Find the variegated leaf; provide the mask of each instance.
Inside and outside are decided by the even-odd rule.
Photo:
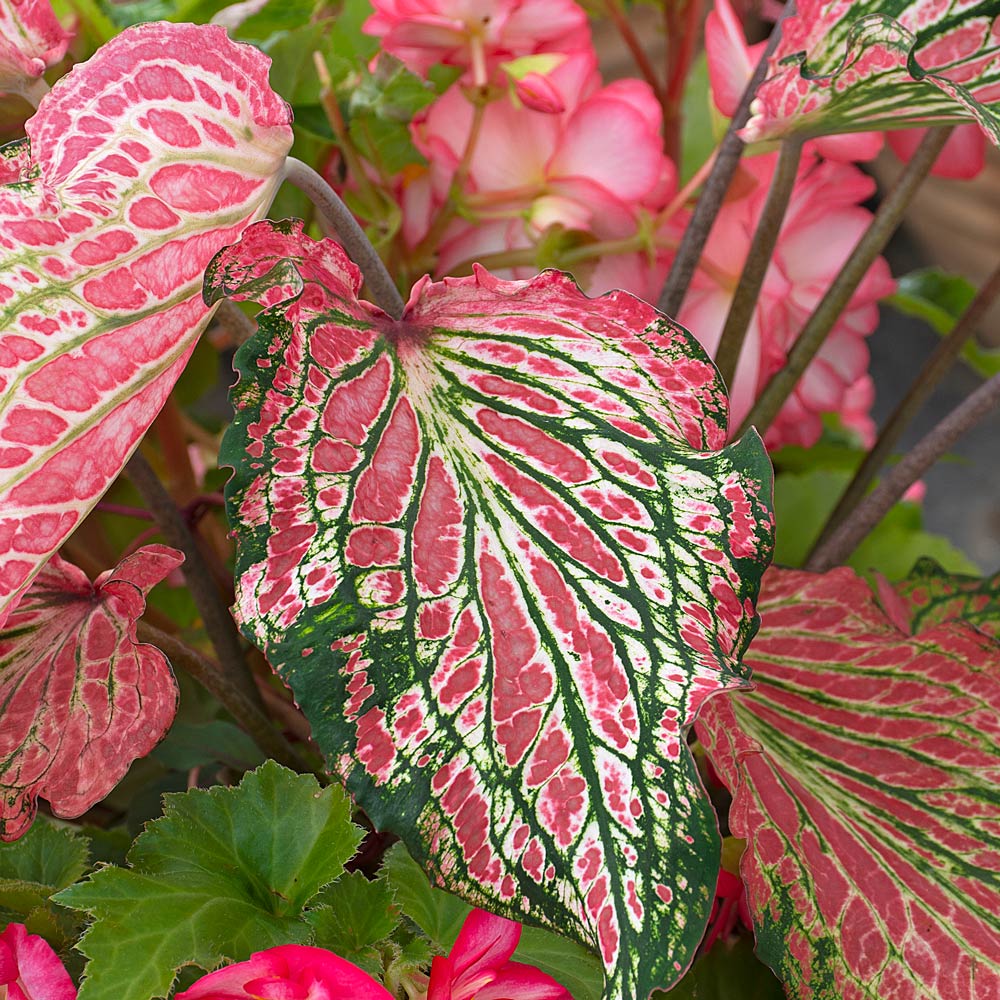
[[[528,282],[504,282],[479,269],[474,277],[418,283],[399,322],[356,298],[361,276],[336,244],[305,239],[298,225],[259,223],[209,268],[208,294],[252,296],[267,306],[258,334],[238,355],[237,417],[223,443],[222,461],[237,468],[226,495],[238,543],[238,619],[293,689],[323,751],[378,827],[394,831],[440,883],[478,904],[567,933],[601,953],[613,998],[640,998],[681,976],[701,938],[717,877],[719,846],[715,817],[699,783],[683,734],[708,694],[746,684],[738,658],[755,627],[753,599],[771,545],[770,470],[756,434],[726,448],[726,400],[717,373],[689,334],[625,292],[590,300],[563,274],[551,271]]]
[[[932,559],[923,558],[917,562],[907,579],[896,584],[895,589],[906,604],[907,616],[913,631],[919,631],[933,625],[956,620],[964,621],[996,639],[1000,639],[1000,573],[984,579],[950,574]]]
[[[125,31],[57,84],[27,125],[33,160],[20,162],[21,180],[0,187],[0,619],[50,553],[57,548],[119,472],[170,391],[210,314],[200,296],[201,277],[212,255],[266,211],[278,183],[291,138],[288,107],[267,87],[267,58],[251,46],[232,44],[217,26],[147,24]]]
[[[713,699],[702,712],[695,729],[734,798],[729,818],[733,833],[748,840],[742,867],[761,957],[784,979],[790,996],[820,1000],[976,1000],[1000,995],[1000,650],[995,641],[960,621],[932,627],[912,637],[896,628],[879,607],[868,585],[847,568],[820,575],[773,569],[765,576],[760,605],[763,624],[746,657],[756,683],[753,693]]]
[[[161,544],[142,548],[91,583],[81,570],[56,555],[41,570],[0,633],[0,839],[15,840],[31,825],[39,795],[48,800],[56,816],[77,817],[106,795],[124,775],[131,761],[148,753],[166,733],[174,716],[178,691],[166,657],[155,647],[135,641],[135,623],[145,609],[145,594],[184,560],[180,553]]]
[[[36,105],[48,88],[41,78],[45,70],[62,59],[66,52],[71,35],[63,29],[48,0],[0,0],[0,91],[22,94]]]
[[[1000,32],[997,27],[1000,0],[966,3],[959,0],[897,0],[889,5],[879,0],[797,0],[797,14],[783,22],[781,41],[769,64],[769,75],[757,91],[744,137],[752,142],[793,133],[815,135],[924,125],[973,118],[996,144],[1000,144]]]

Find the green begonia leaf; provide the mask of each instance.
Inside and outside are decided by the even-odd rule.
[[[225,961],[242,961],[255,951],[282,944],[307,942],[312,933],[303,911],[320,889],[338,877],[359,843],[360,831],[350,822],[351,804],[340,788],[321,788],[313,777],[293,774],[271,761],[245,776],[238,788],[217,787],[166,796],[164,816],[149,825],[128,854],[129,869],[107,867],[58,895],[59,903],[91,912],[95,920],[78,947],[89,959],[78,1000],[146,1000],[167,995],[179,967],[194,963],[208,970]]]

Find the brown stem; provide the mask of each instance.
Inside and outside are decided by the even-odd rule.
[[[727,386],[732,386],[743,345],[773,253],[794,186],[801,156],[802,141],[794,136],[783,142],[763,210],[754,233],[744,266],[728,312],[714,362]]]
[[[664,114],[664,151],[676,163],[680,164],[682,156],[683,114],[683,99],[686,82],[696,50],[702,9],[702,0],[666,0],[664,6],[666,21],[666,86],[662,103]]]
[[[139,641],[153,645],[163,652],[174,667],[182,669],[196,680],[226,708],[244,731],[251,737],[264,754],[299,772],[311,770],[288,741],[272,724],[269,718],[255,701],[248,699],[242,689],[234,685],[218,665],[176,637],[140,620],[136,629]]]
[[[167,542],[185,555],[182,571],[211,643],[231,685],[239,691],[263,713],[262,703],[244,654],[241,638],[227,606],[222,598],[195,537],[182,514],[145,458],[137,450],[126,466],[126,473],[148,507]]]
[[[767,45],[749,81],[718,150],[713,168],[706,182],[671,267],[657,305],[660,311],[672,316],[679,312],[696,267],[735,172],[745,144],[738,134],[749,118],[749,108],[758,87],[765,77],[769,60],[779,42],[782,22],[794,11],[794,0],[788,0],[770,35]]]
[[[1000,265],[981,288],[947,337],[939,343],[882,429],[875,444],[865,457],[828,520],[814,546],[813,552],[822,547],[832,534],[850,515],[918,412],[957,358],[960,352],[1000,293]]]
[[[663,86],[641,43],[635,34],[631,24],[620,6],[620,0],[604,0],[603,5],[605,11],[613,22],[621,37],[635,61],[637,67],[645,80],[649,85],[660,104],[664,106],[665,96]]]
[[[831,538],[812,555],[804,568],[816,572],[824,572],[844,561],[910,487],[921,476],[964,434],[1000,404],[1000,373],[991,378],[954,409],[895,466],[875,489],[862,500],[848,521],[835,531]]]
[[[872,221],[803,328],[789,354],[784,367],[771,378],[738,431],[737,438],[753,425],[764,436],[806,369],[816,355],[871,265],[882,251],[897,228],[912,198],[929,172],[952,128],[931,128],[891,189],[882,201]]]

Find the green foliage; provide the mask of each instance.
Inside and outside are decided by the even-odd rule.
[[[768,967],[755,958],[753,936],[743,935],[731,941],[718,941],[707,954],[696,961],[688,974],[671,993],[654,992],[652,1000],[784,1000],[785,994],[781,984]]]
[[[447,952],[452,947],[465,919],[473,908],[460,899],[432,886],[424,872],[410,857],[401,843],[397,843],[386,853],[383,874],[402,911],[431,941],[438,951]],[[576,1000],[599,1000],[603,995],[604,970],[597,956],[575,942],[540,928],[525,926],[513,960],[536,966],[565,986]]]
[[[327,949],[354,963],[376,977],[381,977],[385,971],[380,946],[385,947],[390,937],[399,925],[399,908],[395,905],[393,888],[384,880],[369,881],[362,873],[354,872],[347,874],[321,892],[312,903],[307,918],[314,931],[314,944]]]
[[[976,295],[976,287],[963,277],[946,273],[934,268],[927,268],[912,272],[898,279],[897,292],[885,300],[900,312],[924,320],[941,336],[947,335]],[[1000,349],[990,350],[979,346],[971,339],[962,348],[961,357],[970,368],[985,379],[1000,372]]]
[[[360,831],[350,821],[350,801],[339,788],[321,788],[312,776],[295,774],[270,761],[246,775],[237,788],[218,787],[167,796],[163,817],[150,824],[128,853],[129,869],[107,867],[58,895],[59,903],[90,912],[95,920],[79,945],[89,960],[79,1000],[143,1000],[166,996],[178,969],[192,963],[208,970],[224,961],[244,961],[252,952],[280,944],[308,942],[312,931],[303,911],[320,890],[338,877],[359,843]]]

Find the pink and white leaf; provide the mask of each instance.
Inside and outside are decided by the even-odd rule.
[[[232,43],[218,26],[144,24],[123,32],[56,84],[27,126],[32,159],[11,159],[19,180],[0,187],[0,622],[45,560],[61,544],[115,478],[162,405],[211,313],[200,297],[202,274],[212,255],[265,212],[279,183],[291,136],[289,109],[267,86],[268,59],[251,46]]]
[[[765,575],[760,604],[763,624],[746,657],[756,685],[752,693],[711,700],[695,727],[715,769],[734,796],[729,820],[733,833],[748,840],[741,867],[761,958],[785,981],[789,996],[814,1000],[973,1000],[1000,995],[1000,758],[1000,646],[961,620],[929,627],[911,636],[884,613],[867,584],[847,568],[820,575],[773,569]]]
[[[266,306],[259,332],[237,356],[236,418],[223,443],[222,461],[236,468],[226,499],[238,542],[236,617],[291,686],[328,760],[378,827],[395,831],[440,884],[513,920],[529,919],[571,935],[603,956],[610,998],[635,999],[679,979],[699,944],[712,902],[720,847],[714,815],[699,783],[683,734],[709,694],[746,683],[738,658],[753,631],[756,582],[770,551],[769,469],[758,437],[726,447],[726,399],[716,371],[688,333],[625,292],[588,300],[567,276],[551,271],[527,281],[501,281],[480,268],[472,277],[418,283],[399,322],[357,298],[361,275],[334,243],[306,240],[299,225],[259,223],[216,260],[207,276],[208,295],[251,295]]]
[[[36,105],[48,88],[41,79],[45,70],[61,60],[66,52],[71,35],[63,29],[48,0],[0,0],[0,91],[20,94]]]
[[[921,631],[937,624],[960,621],[973,626],[1000,641],[1000,573],[984,579],[949,574],[932,559],[926,558],[918,561],[907,578],[895,585],[895,591],[904,603],[903,618],[910,630]]]
[[[160,544],[140,549],[91,584],[82,570],[54,555],[38,575],[0,633],[0,711],[0,839],[11,841],[22,835],[33,821],[38,796],[46,798],[57,816],[77,817],[105,796],[124,775],[132,761],[147,754],[165,734],[175,714],[177,688],[167,660],[156,647],[136,642],[135,624],[145,609],[145,594],[184,560],[180,553]]]
[[[968,4],[906,0],[892,7],[891,14],[880,0],[799,0],[796,15],[784,20],[782,38],[769,64],[769,74],[757,92],[743,137],[750,141],[779,138],[792,133],[810,136],[846,132],[914,127],[973,119],[995,144],[1000,144],[1000,33],[996,3]]]

